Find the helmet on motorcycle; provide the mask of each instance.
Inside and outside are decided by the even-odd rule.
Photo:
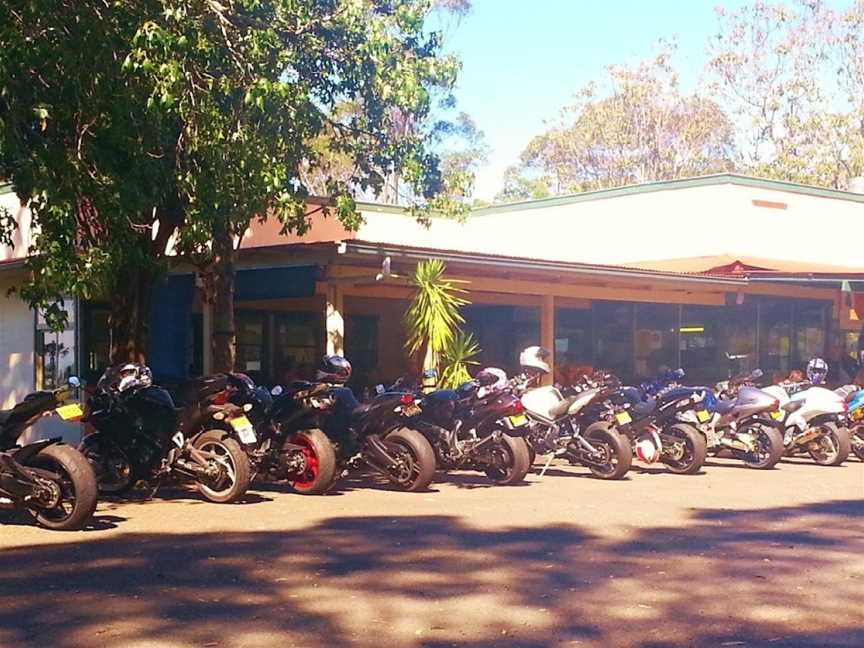
[[[490,394],[500,391],[506,387],[508,382],[506,373],[502,369],[491,367],[493,368],[486,368],[477,374],[475,380],[479,382],[481,386],[478,391],[477,395],[481,398]]]
[[[117,367],[115,389],[119,392],[124,392],[130,389],[137,389],[152,386],[152,372],[147,366],[135,363],[128,363]]]
[[[828,371],[828,364],[824,359],[817,357],[813,357],[808,363],[806,370],[807,377],[810,382],[815,385],[819,385],[824,383],[826,379]]]
[[[635,448],[637,457],[644,462],[651,464],[656,462],[659,458],[660,454],[659,449],[653,440],[645,438],[638,440]]]
[[[322,360],[316,375],[316,381],[338,384],[342,384],[348,381],[352,374],[352,367],[350,362],[342,356],[334,355],[325,355]]]
[[[520,353],[519,362],[522,368],[530,372],[538,372],[542,374],[547,374],[551,372],[551,368],[548,362],[551,354],[545,349],[539,346],[531,346],[526,348]]]

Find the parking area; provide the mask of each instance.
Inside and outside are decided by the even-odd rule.
[[[165,490],[149,501],[101,502],[93,529],[73,534],[53,533],[17,523],[0,526],[0,646],[201,646],[238,648],[244,646],[516,646],[521,647],[864,646],[864,464],[853,460],[838,468],[822,468],[794,458],[767,472],[751,471],[730,460],[711,459],[701,474],[684,478],[653,469],[634,470],[625,481],[609,483],[591,479],[585,469],[555,463],[541,480],[535,473],[522,487],[490,487],[481,475],[465,472],[442,477],[428,493],[402,493],[363,479],[347,479],[330,496],[304,497],[259,483],[241,505],[206,504],[191,493]]]

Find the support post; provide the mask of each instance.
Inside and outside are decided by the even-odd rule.
[[[554,383],[554,375],[555,365],[554,358],[555,350],[554,346],[555,326],[555,299],[553,295],[544,295],[541,307],[540,327],[541,329],[541,346],[550,353],[549,363],[551,370],[549,375],[544,377],[543,384],[550,385]]]
[[[326,294],[325,317],[326,347],[326,353],[329,355],[344,355],[344,339],[343,294],[342,287],[337,284],[328,284]]]
[[[204,376],[209,376],[213,370],[213,315],[212,311],[213,307],[211,303],[205,299],[202,304],[202,370]]]

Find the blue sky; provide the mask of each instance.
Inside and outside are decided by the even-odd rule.
[[[718,24],[714,11],[716,0],[474,0],[473,12],[448,36],[448,49],[460,56],[463,66],[456,93],[459,109],[468,112],[475,120],[492,148],[489,164],[478,172],[475,194],[478,198],[489,199],[498,191],[504,169],[517,161],[519,154],[533,136],[543,131],[544,121],[554,118],[579,87],[594,79],[601,79],[606,65],[636,60],[650,54],[659,38],[676,38],[680,49],[676,65],[685,89],[695,84],[701,74],[705,58],[705,47],[709,36],[717,32]],[[746,3],[741,0],[726,0],[719,3],[731,10]]]

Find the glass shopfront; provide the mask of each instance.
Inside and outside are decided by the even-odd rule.
[[[477,360],[481,367],[493,366],[502,368],[509,373],[517,370],[519,352],[527,346],[540,344],[540,315],[538,307],[475,305],[463,307],[462,313],[465,319],[465,329],[475,335],[481,350]]]

